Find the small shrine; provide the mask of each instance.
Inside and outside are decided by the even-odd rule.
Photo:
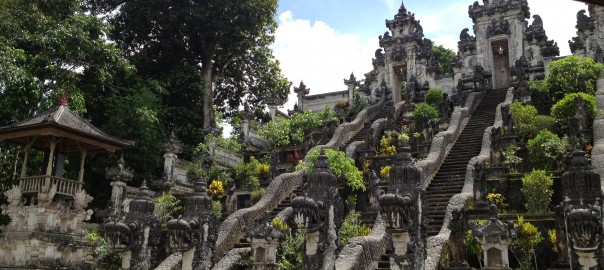
[[[89,153],[112,153],[123,148],[133,146],[134,142],[116,138],[106,134],[70,110],[67,97],[63,94],[58,101],[58,105],[54,108],[12,125],[0,128],[0,142],[16,144],[23,146],[24,154],[19,178],[9,190],[4,193],[9,203],[1,206],[2,212],[11,218],[11,222],[3,228],[0,237],[0,267],[25,268],[58,267],[66,266],[84,268],[87,261],[86,257],[92,252],[95,246],[88,243],[84,237],[83,221],[89,219],[93,210],[86,210],[87,205],[94,199],[83,189],[85,159]],[[46,166],[37,173],[31,173],[35,168],[29,168],[32,149],[43,151]],[[79,170],[76,174],[65,170],[68,158],[74,155],[79,162]],[[68,175],[77,175],[77,179],[68,179]]]

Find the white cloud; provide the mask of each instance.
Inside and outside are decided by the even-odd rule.
[[[310,95],[347,89],[342,80],[349,76],[352,71],[358,79],[364,78],[363,74],[372,70],[371,59],[379,45],[377,37],[364,43],[358,35],[340,33],[322,21],[309,22],[309,20],[295,19],[292,11],[285,11],[279,17],[279,26],[275,34],[275,42],[273,46],[274,55],[280,61],[283,74],[297,87],[302,79],[311,90]],[[297,100],[292,88],[288,101],[284,107],[289,110]]]
[[[296,87],[302,79],[311,90],[311,94],[316,94],[337,91],[345,89],[342,79],[348,77],[351,71],[361,80],[364,73],[372,69],[371,60],[378,45],[377,36],[382,33],[384,29],[376,29],[374,38],[365,41],[357,34],[342,34],[332,27],[321,21],[312,21],[301,19],[296,19],[292,11],[286,11],[279,15],[279,26],[276,32],[273,48],[275,56],[280,60],[283,73]],[[468,6],[473,1],[451,1],[449,5],[443,6],[439,9],[409,10],[416,13],[416,19],[420,20],[426,36],[432,39],[436,45],[443,45],[457,52],[457,43],[459,34],[463,28],[472,29],[472,22],[468,15]],[[562,55],[570,55],[568,42],[575,34],[576,15],[577,11],[587,8],[585,4],[573,1],[563,0],[528,0],[532,15],[538,14],[542,17],[548,37],[555,40],[560,48]],[[400,4],[400,0],[383,0],[390,10],[396,10],[389,17],[375,20],[392,19]],[[284,107],[289,110],[297,100],[292,90],[288,102]],[[359,24],[363,22],[353,22]]]

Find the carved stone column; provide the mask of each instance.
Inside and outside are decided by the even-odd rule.
[[[410,148],[406,144],[399,148],[395,165],[391,172],[391,180],[387,190],[387,194],[380,196],[379,201],[381,214],[385,221],[387,226],[387,232],[392,234],[394,254],[391,254],[391,266],[395,269],[422,269],[425,256],[425,230],[426,220],[424,214],[425,208],[422,202],[423,195],[419,187],[421,172],[411,160]]]
[[[328,161],[323,150],[317,160],[316,171],[307,175],[308,187],[305,191],[306,195],[297,197],[292,200],[293,215],[296,229],[304,233],[306,238],[306,244],[303,259],[303,269],[313,270],[316,269],[333,269],[335,266],[335,262],[338,237],[338,230],[341,226],[343,222],[344,210],[344,205],[337,188],[337,178],[328,168]]]
[[[354,104],[354,91],[355,87],[359,86],[359,83],[353,73],[352,72],[349,79],[344,79],[344,83],[347,87],[348,91],[348,99],[350,105]]]
[[[161,226],[159,221],[153,214],[155,205],[150,196],[150,192],[144,181],[141,187],[140,187],[136,198],[130,202],[129,211],[124,221],[120,221],[115,218],[104,225],[108,238],[108,245],[110,252],[123,252],[122,265],[122,269],[141,269],[143,270],[152,269],[159,264],[159,254],[161,247],[159,246],[161,233]]]
[[[177,219],[171,219],[167,224],[170,250],[173,252],[182,252],[183,256],[182,269],[197,269],[206,270],[210,269],[212,263],[211,259],[213,255],[214,245],[217,237],[218,227],[218,221],[212,209],[213,203],[211,199],[206,193],[205,183],[200,182],[196,184],[195,192],[186,198],[183,216]]]
[[[110,168],[106,169],[106,178],[111,181],[112,192],[111,197],[109,204],[109,216],[115,216],[119,218],[122,218],[123,203],[125,195],[125,188],[127,184],[133,177],[133,170],[126,168],[124,160],[122,156],[118,161],[117,165]]]
[[[601,203],[602,193],[599,174],[591,170],[591,169],[583,151],[579,150],[575,150],[569,167],[562,177],[564,196],[564,225],[567,237],[566,242],[561,246],[567,246],[569,250],[571,268],[590,269],[602,269],[604,262],[601,261],[602,251],[602,239],[603,233],[602,220],[602,208]]]

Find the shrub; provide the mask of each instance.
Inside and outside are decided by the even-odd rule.
[[[212,209],[214,213],[217,218],[221,218],[222,217],[222,213],[223,209],[222,208],[222,204],[218,201],[213,201]]]
[[[345,246],[351,238],[359,236],[368,236],[371,232],[371,228],[361,223],[358,219],[356,213],[353,211],[347,215],[340,229],[340,246]]]
[[[522,161],[522,158],[516,156],[517,147],[512,145],[506,148],[503,153],[504,160],[503,163],[508,169],[510,173],[518,173],[519,171],[519,165]]]
[[[155,198],[154,216],[158,218],[161,222],[165,222],[168,217],[172,216],[172,214],[178,211],[182,210],[182,202],[172,194],[164,193],[162,196]]]
[[[528,222],[525,222],[523,216],[518,216],[518,221],[514,225],[517,231],[517,240],[513,243],[512,247],[514,252],[520,255],[519,261],[520,265],[518,269],[534,269],[532,263],[535,255],[534,250],[535,246],[540,243],[543,239],[542,235],[534,225]]]
[[[552,116],[560,120],[566,120],[571,117],[575,116],[575,99],[579,97],[585,101],[585,109],[589,117],[593,118],[596,114],[596,102],[594,96],[583,93],[568,93],[552,107]]]
[[[542,81],[529,81],[529,88],[531,89],[532,93],[531,95],[533,100],[544,101],[549,100],[550,94],[546,86],[545,81],[541,80]]]
[[[261,163],[255,158],[251,156],[250,162],[237,165],[234,169],[234,174],[236,179],[240,181],[242,188],[250,190],[256,190],[260,185],[260,181],[259,177],[264,177],[268,176],[268,172],[266,171],[270,169],[270,166],[267,164]]]
[[[512,120],[514,125],[514,130],[517,136],[525,140],[529,138],[532,138],[538,134],[542,129],[553,130],[555,123],[555,119],[549,116],[543,115],[538,115],[537,109],[531,105],[525,105],[518,101],[516,101],[510,105],[510,111],[512,116]]]
[[[291,131],[290,126],[290,122],[289,120],[279,116],[277,116],[271,121],[266,124],[261,126],[259,130],[259,135],[270,142],[272,146],[278,148],[288,146],[290,143],[290,135]]]
[[[524,195],[526,201],[525,205],[529,213],[545,213],[549,212],[549,205],[551,201],[551,197],[553,194],[553,179],[543,170],[533,170],[532,172],[525,175],[522,179],[523,186],[522,186],[521,190]]]
[[[425,102],[431,105],[435,105],[441,103],[443,100],[443,94],[442,90],[433,88],[432,89],[431,87],[425,95]]]
[[[439,112],[436,108],[428,104],[428,103],[423,102],[416,106],[416,107],[413,112],[413,117],[416,129],[417,130],[422,130],[424,125],[424,116],[426,116],[430,119],[436,121],[440,117]]]
[[[318,113],[318,116],[320,120],[324,123],[331,121],[338,121],[338,118],[335,111],[334,110],[331,106],[327,105],[328,106],[325,106],[324,110]]]
[[[291,116],[290,122],[291,142],[302,143],[304,139],[304,136],[307,131],[311,131],[316,130],[321,127],[322,123],[320,116],[316,114],[309,110],[307,110],[302,113],[296,113]]]
[[[486,197],[486,199],[489,205],[491,204],[495,204],[499,210],[499,211],[503,212],[507,211],[506,210],[509,206],[509,204],[505,203],[506,197],[499,193],[488,193]]]
[[[214,199],[219,199],[223,197],[224,195],[224,187],[222,182],[218,180],[213,180],[206,191],[206,193]]]
[[[604,65],[594,62],[591,58],[575,56],[569,56],[562,59],[548,63],[549,74],[545,79],[546,89],[547,87],[553,96],[556,92],[571,93],[580,92],[583,87],[588,94],[594,94],[596,87],[595,83],[596,81],[604,70]]]
[[[358,190],[366,190],[363,180],[362,172],[355,166],[355,161],[350,158],[346,158],[346,154],[344,152],[331,149],[325,149],[325,154],[328,159],[328,166],[332,173],[339,177],[344,176],[347,180],[348,184],[353,191]],[[315,148],[306,156],[306,162],[300,163],[295,169],[303,169],[308,172],[313,172],[315,169],[315,165],[321,149]]]
[[[262,197],[265,193],[267,191],[263,188],[258,188],[260,189],[255,190],[251,193],[250,198],[254,204],[255,203],[258,202]]]
[[[207,145],[214,144],[219,146],[223,148],[238,152],[242,150],[242,146],[243,145],[238,142],[237,142],[236,138],[230,137],[232,138],[225,138],[221,136],[216,137],[216,136],[210,134],[206,136],[205,140],[205,144]]]
[[[383,179],[387,179],[391,176],[390,175],[391,166],[385,166],[380,169],[380,174]]]
[[[547,130],[542,130],[534,139],[528,140],[527,145],[529,152],[529,157],[534,167],[538,169],[552,169],[554,164],[557,164],[559,169],[560,168],[566,152],[570,150],[570,143],[566,137],[560,138],[555,134]]]
[[[300,232],[297,232],[293,234],[286,237],[284,241],[279,244],[277,256],[277,269],[284,270],[297,270],[301,269],[302,261],[302,255],[304,253],[299,251],[303,250],[304,234]]]
[[[274,228],[281,231],[284,231],[289,229],[289,227],[285,221],[283,221],[283,219],[277,217],[273,219],[271,223]]]
[[[396,147],[394,144],[395,138],[390,134],[386,134],[380,139],[380,143],[379,148],[377,155],[380,156],[391,156],[396,155]]]

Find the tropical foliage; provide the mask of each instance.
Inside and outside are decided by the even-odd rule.
[[[331,172],[340,177],[345,177],[352,190],[361,190],[365,191],[366,188],[363,181],[363,174],[356,166],[354,160],[350,158],[346,158],[346,154],[344,152],[331,149],[325,149],[325,154],[328,159],[328,165]],[[311,172],[315,170],[315,165],[321,149],[316,148],[308,154],[305,162],[299,164],[298,169],[303,169],[308,172]]]
[[[596,85],[596,79],[599,78],[604,69],[604,64],[597,63],[590,58],[575,56],[568,56],[566,57],[548,64],[549,73],[545,79],[545,86],[556,99],[560,99],[566,93],[574,93],[583,91],[588,94],[592,95],[595,93]]]
[[[521,189],[525,197],[527,211],[530,213],[549,213],[549,205],[551,202],[551,198],[553,194],[553,180],[544,170],[535,170],[525,175],[522,179],[523,185]]]

